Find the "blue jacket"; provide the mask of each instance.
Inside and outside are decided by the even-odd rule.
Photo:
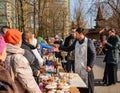
[[[41,54],[43,48],[52,49],[53,49],[53,47],[46,44],[42,42],[38,42],[38,43],[40,46],[39,50]]]

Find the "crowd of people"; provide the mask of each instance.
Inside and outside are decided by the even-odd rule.
[[[44,58],[45,54],[44,50],[47,49],[50,51],[54,51],[55,50],[57,54],[57,52],[58,50],[52,45],[47,44],[41,36],[38,36],[38,38],[35,38],[34,35],[30,29],[28,30],[27,28],[25,32],[20,32],[19,30],[15,29],[13,29],[7,26],[3,26],[0,30],[0,93],[4,92],[5,93],[42,93],[40,89],[39,88],[39,82],[40,84],[39,77],[40,75],[45,68],[44,65],[46,60]],[[53,43],[56,42],[57,42],[57,37]],[[48,54],[48,50],[46,53]]]
[[[95,63],[96,57],[96,47],[94,46],[98,46],[98,43],[96,43],[91,39],[86,37],[84,33],[85,32],[83,28],[71,28],[70,35],[63,40],[57,35],[55,37],[51,37],[47,40],[51,42],[47,42],[40,36],[36,37],[35,39],[33,32],[32,34],[32,30],[28,29],[22,33],[18,30],[17,29],[13,29],[7,26],[3,26],[0,30],[0,91],[7,91],[4,93],[42,93],[40,89],[39,90],[39,86],[40,80],[39,82],[39,77],[45,68],[44,64],[45,65],[47,61],[50,61],[51,52],[55,51],[54,52],[54,57],[52,58],[56,57],[58,60],[56,61],[61,61],[63,67],[66,72],[71,72],[79,74],[88,87],[88,92],[86,93],[94,93],[94,80],[93,67]],[[105,46],[105,57],[104,62],[106,63],[105,68],[103,80],[103,84],[108,85],[116,84],[117,80],[117,66],[119,57],[119,53],[118,51],[120,47],[120,43],[118,34],[117,36],[114,29],[110,29],[108,30],[109,32],[108,39],[103,39],[105,40],[101,41],[102,45]],[[62,52],[66,54],[67,55],[62,56]],[[46,60],[46,55],[50,57]]]

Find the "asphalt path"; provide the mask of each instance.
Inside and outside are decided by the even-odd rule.
[[[103,55],[99,55],[101,56],[97,56],[96,62],[94,68],[93,68],[95,79],[95,93],[120,93],[120,62],[119,60],[118,67],[118,82],[114,85],[109,86],[105,86],[101,83],[103,76],[105,64],[103,61],[104,57]]]

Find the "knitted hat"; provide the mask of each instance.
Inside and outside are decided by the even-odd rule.
[[[40,37],[38,37],[38,39],[41,43],[43,40],[43,39],[40,35]]]
[[[0,35],[0,53],[2,53],[6,45],[6,44],[2,35]]]
[[[16,29],[9,29],[6,33],[4,37],[4,38],[7,44],[8,43],[13,44],[13,45],[16,44],[22,39],[21,32]]]

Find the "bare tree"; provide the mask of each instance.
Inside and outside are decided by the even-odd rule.
[[[64,10],[66,9],[62,7],[64,6],[60,6],[64,4],[60,3],[62,4],[59,4],[60,2],[58,4],[57,0],[53,0],[49,1],[45,0],[40,2],[42,3],[39,5],[39,11],[40,9],[39,14],[39,20],[38,18],[39,22],[39,28],[38,26],[39,31],[38,34],[44,36],[44,37],[55,36],[58,32],[62,31],[62,33],[65,31],[63,31],[65,28],[65,20],[66,16],[68,13],[69,12]]]
[[[44,15],[45,9],[46,6],[47,8],[46,4],[47,6],[47,0],[41,1],[42,0],[38,0],[38,30],[40,35],[43,36],[43,29],[42,22],[44,17],[47,17]]]
[[[88,11],[88,13],[92,14],[92,16],[96,16],[97,14],[96,15],[98,7],[100,6],[102,9],[103,15],[106,20],[104,23],[106,24],[102,24],[105,26],[103,27],[107,26],[115,28],[118,30],[120,29],[120,0],[97,0],[99,1],[93,0],[94,3],[93,3]]]
[[[16,13],[18,16],[17,15],[18,19],[18,24],[19,28],[21,31],[25,31],[25,29],[31,26],[31,22],[30,24],[31,20],[32,8],[31,7],[30,0],[18,0],[14,1],[16,2]]]
[[[75,5],[74,9],[74,13],[73,17],[74,19],[72,20],[76,20],[76,23],[77,27],[81,27],[85,28],[86,27],[86,23],[84,15],[83,2],[83,0],[75,0],[77,1],[73,4],[75,4],[74,7]]]
[[[21,22],[20,26],[22,27],[20,27],[22,32],[23,31],[25,30],[24,23],[24,18],[23,13],[24,15],[23,4],[23,0],[19,0],[20,6],[21,13],[20,11],[21,15]]]
[[[119,29],[120,29],[120,0],[111,0],[107,2],[109,6],[110,6],[113,11],[113,17],[115,18],[114,23],[118,23],[116,24]]]
[[[54,37],[58,32],[62,32],[63,35],[63,37],[66,30],[66,21],[69,21],[65,19],[68,17],[68,11],[66,11],[65,7],[62,6],[64,6],[64,2],[59,2],[56,0],[16,0],[16,6],[17,6],[16,8],[18,20],[18,24],[21,31],[25,31],[25,29],[29,27],[33,28],[33,30],[36,36],[39,35],[44,37],[48,37],[53,35]]]

